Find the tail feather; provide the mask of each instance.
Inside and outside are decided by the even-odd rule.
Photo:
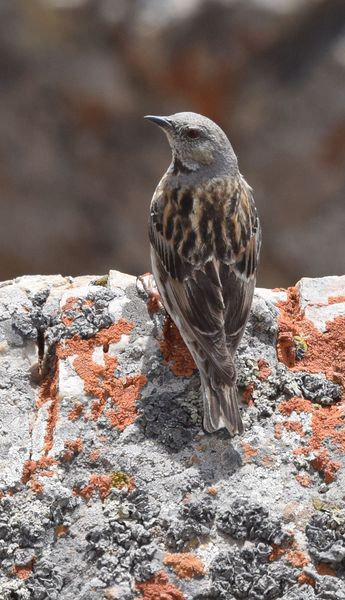
[[[243,425],[237,399],[237,390],[236,386],[219,385],[215,390],[209,385],[203,383],[204,417],[204,427],[206,431],[213,432],[225,426],[231,436],[243,433]]]
[[[213,359],[213,357],[208,357],[209,362],[209,366],[208,368],[209,374],[212,379],[212,385],[214,388],[218,387],[218,381],[229,386],[233,386],[236,380],[236,369],[231,355],[227,354],[222,360],[223,361]]]

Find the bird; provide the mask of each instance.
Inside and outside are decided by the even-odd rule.
[[[235,353],[243,335],[252,304],[261,242],[261,227],[251,188],[240,173],[237,158],[230,142],[224,131],[208,117],[192,112],[179,112],[169,116],[146,115],[146,119],[159,126],[167,136],[172,153],[172,161],[156,188],[150,205],[149,226],[152,272],[165,309],[176,325],[199,370],[204,412],[203,429],[211,433],[225,427],[231,436],[243,433],[243,425],[238,402],[236,380]]]

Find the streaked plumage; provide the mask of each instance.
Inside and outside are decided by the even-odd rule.
[[[172,149],[173,160],[154,193],[150,209],[149,232],[153,273],[166,310],[175,322],[199,369],[204,402],[204,427],[209,433],[225,426],[232,435],[244,431],[237,401],[236,374],[234,355],[244,331],[252,301],[260,243],[260,226],[251,190],[239,172],[236,157],[224,132],[210,120],[194,113],[178,113],[169,117],[146,117],[161,126],[167,135]]]

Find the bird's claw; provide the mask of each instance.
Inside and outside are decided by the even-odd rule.
[[[145,273],[137,277],[136,285],[139,293],[143,293],[148,296],[147,303],[147,308],[150,313],[158,312],[164,308],[161,299],[154,277],[151,273]]]

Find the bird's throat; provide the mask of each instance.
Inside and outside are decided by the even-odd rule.
[[[179,157],[175,155],[173,158],[172,165],[172,173],[173,175],[186,174],[184,175],[189,174],[198,169],[194,168],[193,168],[189,165],[184,164]]]

